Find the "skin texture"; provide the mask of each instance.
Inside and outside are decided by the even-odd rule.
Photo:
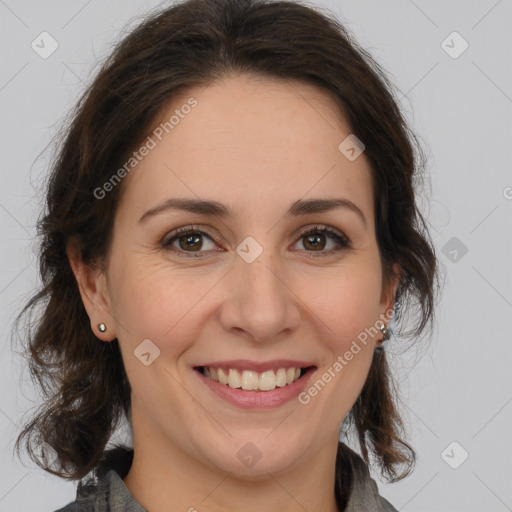
[[[156,124],[167,119],[192,96],[199,102],[125,179],[123,195],[115,218],[113,240],[105,272],[83,265],[70,249],[69,255],[93,329],[100,342],[118,338],[132,390],[132,419],[135,452],[133,466],[124,481],[136,499],[151,512],[197,509],[201,512],[238,508],[248,511],[335,511],[334,474],[339,427],[363,387],[380,334],[376,334],[327,386],[305,406],[294,399],[275,409],[245,411],[222,400],[206,387],[192,367],[204,362],[231,359],[263,361],[282,358],[312,361],[318,368],[317,377],[327,371],[364,329],[373,326],[392,306],[397,279],[385,291],[375,231],[371,173],[364,154],[350,162],[337,147],[351,132],[329,95],[311,85],[234,75],[201,89],[196,88],[173,100]],[[179,211],[168,211],[139,222],[143,213],[171,197],[214,199],[233,208],[233,218],[212,217]],[[367,225],[353,211],[344,208],[293,218],[284,216],[290,205],[300,199],[344,197],[362,209]],[[173,251],[160,245],[177,228],[192,224],[218,240],[202,237],[202,248],[186,252],[175,238]],[[316,250],[301,233],[318,224],[340,230],[351,242],[345,249],[327,234],[318,233],[320,248]],[[147,337],[159,348],[161,355],[146,367],[132,352]],[[254,262],[248,263],[235,252],[238,245],[250,235],[264,250]],[[249,441],[261,452],[261,458],[251,469],[243,465],[236,454]],[[96,329],[99,322],[108,324],[104,335]],[[324,257],[307,258],[323,251]]]

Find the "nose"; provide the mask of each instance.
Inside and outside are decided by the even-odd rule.
[[[220,320],[223,328],[228,332],[244,335],[248,340],[259,342],[271,342],[290,336],[293,331],[297,329],[301,319],[300,306],[301,302],[286,279],[287,275],[280,266],[276,269],[272,264],[272,255],[268,255],[268,251],[264,251],[257,259],[249,263],[238,257],[223,283],[226,288],[225,299],[221,308]]]

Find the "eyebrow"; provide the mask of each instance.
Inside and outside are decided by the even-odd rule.
[[[230,207],[214,200],[205,200],[186,198],[170,198],[145,212],[139,219],[140,224],[149,218],[170,210],[186,211],[186,212],[209,216],[214,216],[225,218],[233,216],[233,212]],[[327,212],[339,208],[345,208],[357,214],[367,227],[367,222],[362,210],[353,202],[344,198],[328,198],[326,199],[320,199],[298,200],[293,203],[285,215],[285,217],[296,217],[311,214]]]

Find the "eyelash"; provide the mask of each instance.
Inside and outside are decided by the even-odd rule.
[[[306,230],[299,235],[299,240],[309,235],[319,233],[328,235],[334,239],[342,248],[340,249],[332,249],[328,251],[306,251],[307,257],[315,259],[327,256],[331,254],[351,247],[351,242],[346,236],[339,232],[324,226],[316,226]],[[194,226],[186,226],[177,229],[172,235],[172,237],[162,241],[161,244],[162,248],[174,252],[180,256],[185,258],[204,257],[200,254],[207,251],[201,251],[196,253],[192,252],[184,251],[180,249],[172,248],[171,244],[181,236],[190,234],[197,234],[205,236],[214,242],[217,243],[214,237]],[[183,253],[188,255],[184,257]]]

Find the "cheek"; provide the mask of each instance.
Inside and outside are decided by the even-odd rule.
[[[357,338],[359,334],[375,324],[379,318],[380,310],[381,278],[380,267],[369,263],[364,264],[348,266],[340,271],[333,279],[322,280],[322,289],[315,293],[310,301],[310,308],[320,316],[326,326],[325,333],[333,349],[344,350],[346,345],[350,345],[351,341]]]
[[[120,336],[124,338],[123,342],[135,347],[144,339],[149,338],[156,344],[161,351],[169,351],[180,352],[186,343],[187,336],[183,334],[184,328],[191,329],[191,318],[205,294],[214,284],[213,277],[211,283],[205,278],[191,279],[191,273],[186,274],[161,263],[153,265],[137,264],[136,258],[126,264],[118,266],[112,274],[112,287],[114,291],[112,305],[116,320],[120,326]]]
[[[211,308],[221,307],[221,303],[214,306],[216,292],[209,294],[219,280],[219,274],[207,269],[169,268],[169,263],[161,262],[147,265],[147,260],[133,256],[117,260],[118,264],[112,268],[110,283],[113,313],[119,326],[118,336],[132,350],[146,338],[152,340],[162,352],[178,354],[185,350],[207,316],[212,314]],[[310,310],[302,312],[304,321],[308,318],[315,323],[321,339],[333,355],[343,353],[358,335],[378,320],[381,285],[380,265],[378,255],[367,252],[363,257],[356,255],[352,261],[333,269],[315,269],[308,273],[300,273],[291,285],[300,299],[296,304],[296,308]]]
[[[380,331],[374,326],[379,319],[380,310],[381,274],[373,265],[353,266],[339,275],[339,278],[329,283],[322,298],[313,305],[322,320],[322,331],[319,337],[327,355],[315,381],[307,393],[322,395],[317,405],[322,408],[324,417],[334,424],[339,424],[350,410],[362,390],[371,365],[375,340],[379,338]]]

